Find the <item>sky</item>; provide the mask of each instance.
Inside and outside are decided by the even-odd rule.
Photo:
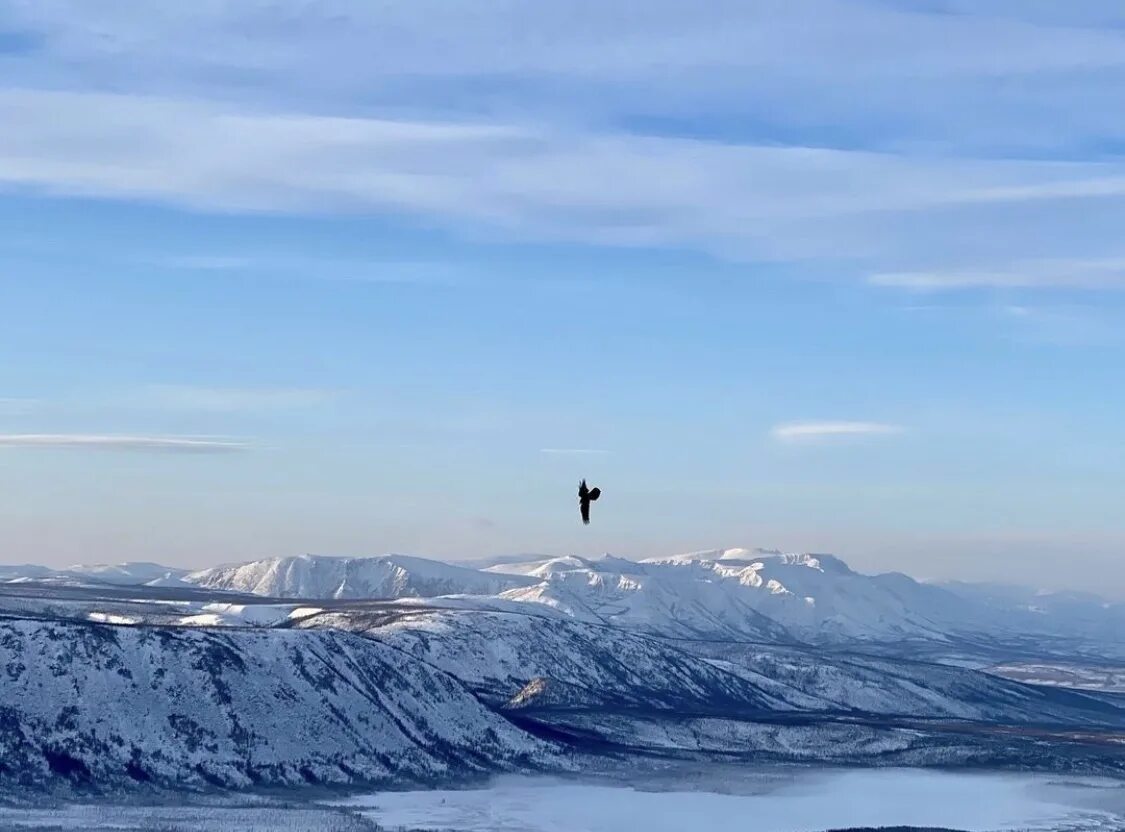
[[[654,555],[736,545],[836,553],[862,571],[900,570],[919,577],[1012,581],[1125,596],[1125,49],[1125,11],[1119,3],[1018,0],[679,1],[241,0],[135,3],[101,0],[0,0],[0,561],[57,564],[145,559],[191,567],[277,555],[405,552],[451,559],[510,553]],[[588,528],[578,523],[575,490],[581,476],[604,490]]]

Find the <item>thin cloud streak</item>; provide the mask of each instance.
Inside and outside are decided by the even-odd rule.
[[[301,409],[319,406],[328,403],[336,397],[335,391],[310,388],[212,388],[181,385],[154,385],[140,395],[139,399],[156,406],[174,409],[219,413]]]
[[[995,269],[955,269],[930,271],[874,273],[868,276],[867,282],[873,285],[926,292],[975,288],[1008,288],[1125,289],[1125,257],[1094,259],[1048,259],[1014,264]]]
[[[776,440],[787,443],[854,436],[868,436],[898,434],[904,431],[903,426],[876,422],[850,421],[827,421],[823,422],[799,422],[777,425],[771,430],[771,434]]]
[[[609,451],[602,449],[570,448],[542,448],[539,453],[550,455],[604,455],[609,453]]]
[[[79,434],[0,434],[0,447],[47,449],[80,449],[118,451],[140,451],[198,453],[223,453],[243,451],[250,447],[245,443],[228,440],[179,437]]]
[[[444,262],[417,260],[385,260],[326,258],[272,257],[259,255],[216,255],[160,257],[142,260],[143,264],[176,270],[205,273],[239,273],[272,278],[298,278],[332,282],[438,285],[453,285],[460,282],[461,273]]]

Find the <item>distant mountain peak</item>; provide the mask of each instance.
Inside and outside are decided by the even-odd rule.
[[[533,579],[493,572],[485,572],[414,556],[396,554],[368,557],[343,557],[305,554],[298,556],[267,559],[226,567],[207,569],[185,576],[185,580],[205,587],[238,591],[283,598],[336,599],[389,599],[446,595],[494,595],[508,589],[533,583]]]

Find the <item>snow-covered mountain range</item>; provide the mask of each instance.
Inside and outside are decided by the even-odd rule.
[[[183,581],[218,589],[228,589],[283,598],[329,599],[354,598],[388,599],[464,595],[543,605],[580,621],[604,623],[665,637],[747,639],[812,643],[923,640],[948,643],[966,635],[1011,638],[1033,634],[1114,639],[1125,631],[1125,605],[1108,603],[1094,596],[972,584],[927,585],[900,573],[861,575],[833,556],[726,549],[634,561],[608,556],[597,558],[565,557],[494,564],[477,570],[400,555],[372,558],[321,558],[306,556],[262,561],[183,575]]]
[[[870,764],[982,764],[1119,772],[1125,765],[1116,751],[1125,735],[1125,699],[1110,692],[1026,684],[977,669],[1007,661],[1016,675],[1030,661],[1061,654],[1111,666],[1122,661],[1122,607],[1090,596],[966,584],[927,585],[900,574],[862,575],[832,556],[729,549],[634,561],[611,557],[508,559],[471,568],[400,555],[369,558],[291,557],[190,572],[149,563],[67,568],[3,567],[0,578],[0,785],[23,788],[272,786],[308,783],[368,783],[460,777],[472,772],[587,767],[609,758],[717,755],[727,760],[830,760]]]
[[[897,642],[914,639],[949,642],[966,635],[988,634],[1007,638],[1037,633],[1110,638],[1123,632],[1125,605],[1112,604],[1093,596],[1041,593],[1012,587],[1002,596],[996,587],[984,593],[973,584],[937,585],[921,583],[899,572],[869,576],[852,570],[833,555],[762,553],[739,548],[650,559],[637,563],[609,557],[599,559],[559,558],[525,564],[501,564],[488,569],[541,578],[535,586],[506,591],[501,597],[545,603],[580,618],[604,621],[662,635],[688,637],[757,637],[778,640],[783,632],[793,640],[819,644],[861,641]]]
[[[938,584],[921,583],[901,573],[860,574],[832,555],[784,554],[768,550],[726,549],[632,561],[606,555],[600,558],[564,557],[499,562],[476,569],[413,556],[350,557],[302,556],[267,559],[191,572],[150,563],[86,566],[55,570],[34,566],[0,566],[0,583],[45,582],[86,586],[194,587],[280,599],[329,600],[390,600],[442,598],[444,604],[498,609],[512,603],[539,606],[583,622],[608,624],[644,633],[674,638],[711,638],[816,644],[921,641],[952,645],[966,638],[1020,639],[1030,636],[1081,638],[1120,643],[1125,633],[1125,606],[1084,593],[1049,593],[1021,587],[953,582]]]

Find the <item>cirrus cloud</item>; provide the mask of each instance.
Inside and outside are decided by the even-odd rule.
[[[202,211],[402,215],[469,233],[485,230],[502,236],[624,246],[688,247],[738,259],[864,259],[875,265],[873,282],[912,285],[943,280],[930,252],[954,252],[971,263],[1007,256],[1015,244],[1030,257],[1113,256],[1117,228],[1125,221],[1125,165],[1119,161],[987,160],[876,151],[694,139],[530,124],[516,120],[475,123],[463,120],[325,116],[171,97],[32,90],[0,90],[0,187],[18,192],[159,202]],[[1092,226],[1074,203],[1097,200],[1099,223]],[[991,229],[986,238],[974,232],[984,223]]]
[[[991,269],[954,269],[914,272],[876,273],[868,276],[867,281],[874,285],[926,292],[975,288],[1006,289],[1026,288],[1115,289],[1125,289],[1125,258],[1119,257],[1098,258],[1048,259],[1022,262]]]
[[[848,437],[897,434],[903,432],[904,428],[898,425],[878,422],[858,421],[810,421],[779,424],[771,430],[771,434],[776,440],[789,443]]]
[[[550,455],[604,455],[610,452],[604,449],[586,448],[542,448],[539,453]]]
[[[242,451],[249,447],[246,443],[224,439],[185,437],[87,434],[0,434],[0,447],[48,449],[79,449],[121,451],[139,451],[201,453],[222,453]]]

